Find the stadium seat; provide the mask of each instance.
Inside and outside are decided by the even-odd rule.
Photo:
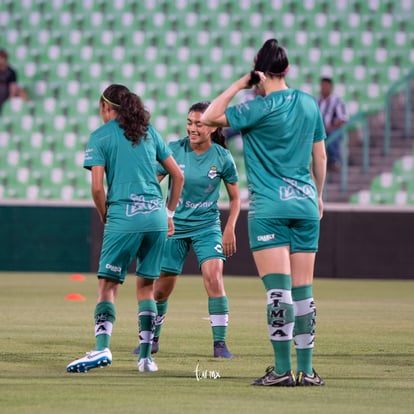
[[[414,179],[414,156],[408,155],[397,160],[394,164],[392,173],[396,182],[402,186],[408,186]]]
[[[371,202],[375,204],[395,204],[398,198],[402,189],[401,184],[399,183],[391,172],[383,173],[373,178],[370,189],[371,193]]]
[[[353,204],[363,205],[367,205],[371,204],[371,194],[369,190],[362,190],[358,192],[351,195],[349,202]]]

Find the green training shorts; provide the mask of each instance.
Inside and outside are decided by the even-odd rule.
[[[318,248],[320,225],[320,220],[312,219],[292,219],[270,218],[266,219],[256,218],[248,221],[248,228],[250,248],[253,251],[282,246],[289,246],[291,253],[300,252],[316,252]]]
[[[222,235],[220,226],[216,226],[214,227],[200,230],[193,235],[189,237],[180,238],[172,237],[167,240],[164,252],[164,257],[162,261],[161,270],[166,273],[177,274],[181,274],[183,266],[189,252],[190,246],[192,245],[200,267],[206,261],[210,259],[220,259],[224,261],[226,260],[223,250],[222,241]]]
[[[164,247],[167,239],[167,231],[162,231],[135,233],[125,233],[105,231],[104,234],[98,273],[98,277],[103,277],[119,281],[121,284],[124,282],[129,266],[134,258],[137,258],[136,275],[148,279],[157,279],[159,276]]]

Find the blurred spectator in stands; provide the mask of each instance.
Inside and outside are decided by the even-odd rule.
[[[340,128],[348,119],[344,102],[337,96],[333,94],[333,82],[331,78],[326,77],[322,77],[320,81],[320,95],[317,99],[317,102],[321,111],[327,135],[327,142],[334,131]],[[342,136],[338,135],[336,139],[328,144],[327,148],[328,162],[328,170],[333,171],[339,171],[341,164],[341,153],[340,149]]]
[[[0,111],[4,102],[8,99],[14,97],[19,97],[25,100],[28,100],[28,96],[26,92],[23,88],[18,85],[17,80],[17,74],[15,70],[8,64],[8,54],[5,49],[0,49]]]

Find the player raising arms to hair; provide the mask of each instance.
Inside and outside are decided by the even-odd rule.
[[[173,234],[174,228],[172,217],[180,196],[183,184],[183,175],[171,154],[170,150],[150,123],[150,114],[144,107],[139,97],[124,86],[113,84],[105,90],[100,99],[100,114],[105,124],[91,134],[85,153],[84,167],[92,171],[92,196],[99,215],[105,226],[98,273],[98,297],[94,314],[95,320],[95,349],[82,358],[74,361],[67,366],[67,372],[85,372],[91,369],[109,365],[112,361],[112,355],[109,347],[113,325],[116,317],[115,304],[119,286],[123,283],[129,266],[133,259],[137,257],[136,280],[136,295],[138,303],[139,336],[142,344],[137,367],[140,372],[157,371],[157,366],[150,356],[154,322],[157,311],[153,289],[154,280],[159,277],[161,260],[168,230],[169,235]],[[161,163],[172,179],[167,211],[163,202],[161,189],[157,177],[157,162]],[[104,178],[105,174],[108,187],[106,195],[104,187]]]
[[[158,312],[152,352],[157,352],[161,327],[167,312],[168,300],[175,286],[178,276],[181,272],[190,247],[192,245],[198,260],[208,298],[208,307],[213,335],[213,357],[231,358],[232,354],[228,350],[225,342],[228,322],[228,303],[223,280],[223,264],[225,257],[233,255],[236,251],[235,228],[240,209],[240,203],[237,172],[234,161],[230,153],[225,147],[225,139],[221,128],[206,126],[200,123],[201,116],[208,106],[210,102],[199,102],[190,107],[187,119],[187,137],[178,141],[170,143],[170,147],[177,162],[184,173],[185,181],[181,199],[174,216],[175,232],[167,241],[162,262],[160,278],[155,282],[155,296]],[[229,216],[222,235],[220,224],[219,211],[217,205],[221,180],[225,184],[230,200]],[[162,168],[159,172],[162,178],[169,172]],[[138,353],[142,345],[132,352]]]
[[[258,272],[267,292],[267,316],[269,336],[274,351],[275,367],[269,367],[264,376],[254,381],[252,385],[279,386],[308,385],[324,385],[314,370],[312,362],[316,314],[312,289],[315,256],[318,245],[320,222],[323,212],[322,192],[326,173],[325,132],[322,118],[314,98],[302,92],[288,87],[285,82],[285,76],[288,70],[288,59],[285,51],[275,39],[268,39],[255,56],[254,72],[239,79],[213,101],[201,118],[201,122],[210,126],[229,126],[242,132],[244,155],[249,186],[249,200],[248,227],[250,245]],[[259,97],[240,105],[228,107],[230,101],[239,90],[251,87],[255,82]],[[296,348],[298,374],[296,380],[292,371],[291,354],[292,338]]]

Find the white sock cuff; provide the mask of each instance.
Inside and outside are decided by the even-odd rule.
[[[294,301],[293,304],[294,304],[295,316],[303,316],[314,312],[315,310],[315,306],[314,299],[312,298],[308,298],[303,300],[298,301]]]
[[[215,327],[216,326],[228,326],[228,318],[229,320],[228,314],[218,314],[220,315],[213,314],[215,315],[210,315],[210,318],[211,326]]]

